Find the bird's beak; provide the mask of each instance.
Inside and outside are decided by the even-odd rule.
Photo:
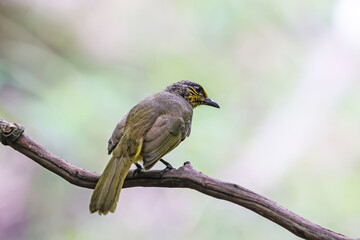
[[[220,108],[220,106],[214,101],[210,98],[208,97],[206,97],[203,102],[204,105],[212,106],[213,107]]]

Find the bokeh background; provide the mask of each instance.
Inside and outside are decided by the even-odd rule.
[[[29,136],[52,152],[75,165],[101,173],[109,158],[106,153],[107,140],[120,117],[145,96],[161,90],[171,83],[184,79],[195,81],[203,85],[209,95],[221,105],[221,110],[202,106],[194,111],[192,135],[165,158],[176,167],[189,160],[196,169],[208,175],[244,186],[273,200],[296,213],[322,226],[352,237],[360,237],[360,2],[356,0],[280,0],[170,1],[66,0],[58,1],[36,0],[0,0],[0,116],[8,121],[23,124]],[[0,240],[34,239],[180,239],[299,239],[286,230],[248,210],[227,202],[214,199],[188,189],[131,188],[122,192],[116,213],[103,217],[88,214],[88,206],[91,190],[77,187],[70,184],[8,147],[0,146]]]

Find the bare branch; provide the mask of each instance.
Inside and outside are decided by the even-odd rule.
[[[301,217],[281,206],[271,200],[238,185],[221,181],[210,177],[193,169],[190,163],[186,162],[182,167],[168,171],[163,174],[159,170],[143,171],[133,176],[133,171],[130,171],[124,184],[124,188],[131,187],[157,187],[180,188],[188,188],[193,189],[210,196],[237,204],[246,208],[268,219],[285,228],[294,234],[304,239],[325,240],[350,240],[350,238],[324,228],[309,221]],[[54,155],[39,145],[23,134],[23,128],[16,124],[10,124],[0,118],[0,141],[5,145],[9,145],[14,149],[22,153],[39,164],[73,184],[81,187],[90,188],[94,188],[99,178],[99,174],[74,166],[62,159]]]

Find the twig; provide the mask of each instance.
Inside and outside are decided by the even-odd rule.
[[[325,240],[349,240],[353,239],[326,229],[307,220],[279,205],[271,200],[238,185],[224,182],[210,177],[193,169],[190,163],[186,162],[182,167],[168,171],[163,174],[159,170],[146,171],[142,171],[134,176],[132,171],[129,172],[123,187],[157,187],[180,188],[188,188],[196,190],[210,196],[237,204],[246,208],[268,219],[285,228],[294,234],[304,239]],[[39,164],[73,184],[81,187],[90,188],[94,188],[99,178],[99,174],[74,166],[62,159],[54,155],[33,141],[27,136],[23,134],[23,128],[19,125],[15,124],[11,124],[0,118],[0,140],[4,145],[8,145],[14,149],[22,153]]]

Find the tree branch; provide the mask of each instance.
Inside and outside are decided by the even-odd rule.
[[[281,206],[271,200],[238,185],[224,182],[210,177],[193,169],[190,163],[186,162],[182,167],[168,171],[163,174],[159,170],[143,171],[133,176],[133,171],[130,171],[126,179],[123,187],[158,187],[181,188],[188,188],[193,189],[210,196],[237,204],[246,208],[268,219],[285,228],[294,234],[304,239],[325,240],[333,239],[336,240],[351,240],[352,238],[347,237],[338,233],[331,231],[313,223],[308,220],[301,217]],[[0,140],[4,145],[8,145],[14,149],[20,152],[44,167],[63,178],[72,184],[82,187],[89,188],[94,188],[99,178],[99,174],[74,166],[66,161],[54,155],[33,141],[27,136],[23,134],[23,127],[17,124],[11,124],[0,118]]]

